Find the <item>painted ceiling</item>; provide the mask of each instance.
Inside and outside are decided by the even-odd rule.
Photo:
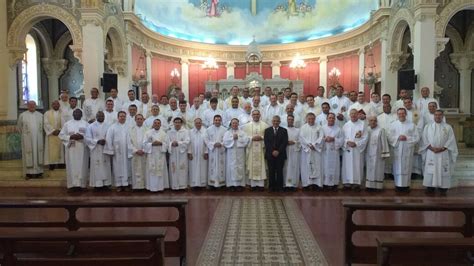
[[[206,43],[237,45],[245,45],[251,42],[254,37],[258,43],[267,44],[290,43],[294,42],[318,39],[342,33],[353,29],[363,24],[369,20],[371,10],[377,9],[378,0],[136,0],[135,5],[135,12],[145,25],[152,30],[164,35],[181,39]]]

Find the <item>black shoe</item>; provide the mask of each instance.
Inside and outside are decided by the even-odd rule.
[[[356,192],[360,192],[361,190],[361,189],[360,185],[356,185],[352,187],[352,190]]]
[[[344,185],[342,189],[344,191],[350,191],[351,190],[351,186],[349,185]]]
[[[49,165],[49,170],[51,171],[55,169],[56,168],[55,165]]]
[[[236,187],[232,186],[230,188],[229,186],[229,191],[234,192],[236,192]]]
[[[435,188],[433,187],[427,187],[425,190],[425,194],[430,195],[434,195],[435,193]]]
[[[447,196],[447,193],[448,189],[444,188],[439,188],[440,195],[443,196]]]

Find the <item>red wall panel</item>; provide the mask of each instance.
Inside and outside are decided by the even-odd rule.
[[[339,77],[339,83],[343,86],[346,91],[351,91],[353,90],[358,91],[359,79],[359,56],[356,54],[349,54],[347,55],[338,56],[329,58],[327,65],[328,77],[328,86],[332,85],[331,83],[330,74],[331,70],[335,67],[342,73]]]
[[[235,68],[234,69],[234,78],[237,79],[245,79],[246,77],[246,65],[244,64],[236,64]]]
[[[214,81],[222,79],[226,79],[227,75],[227,70],[224,64],[218,64],[218,69],[216,70],[209,71],[202,69],[203,62],[199,61],[194,61],[189,63],[189,99],[190,101],[200,93],[205,92],[205,84],[209,77]]]
[[[306,94],[311,94],[316,95],[316,90],[319,85],[319,63],[316,61],[308,61],[304,69],[299,70],[299,78],[304,81],[304,87],[303,92]],[[284,63],[280,68],[280,76],[285,79],[296,80],[298,75],[297,71],[289,67],[289,63]]]
[[[161,57],[158,55],[154,55],[152,59],[152,93],[160,96],[166,94],[169,86],[172,84],[171,75],[171,71],[175,68],[181,73],[181,66],[178,59],[169,58]],[[181,87],[181,82],[177,85]]]

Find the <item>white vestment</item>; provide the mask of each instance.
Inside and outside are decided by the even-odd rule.
[[[146,154],[140,155],[137,154],[138,151],[144,151],[144,138],[146,130],[146,127],[142,125],[141,127],[135,125],[130,128],[129,131],[128,155],[131,160],[131,175],[132,189],[145,189],[146,177],[146,170],[147,172],[146,163]]]
[[[267,124],[261,121],[257,122],[253,121],[243,127],[244,131],[250,139],[250,142],[246,150],[246,165],[248,177],[249,182],[252,187],[264,187],[265,180],[267,179],[265,158],[264,157],[264,142],[263,138],[265,129],[269,126]],[[258,136],[262,137],[262,141],[253,141],[252,138]]]
[[[342,180],[343,184],[352,184],[361,185],[363,177],[364,157],[364,153],[368,140],[368,133],[366,129],[363,121],[359,120],[355,122],[349,121],[345,124],[343,128],[344,140],[343,148],[342,173]],[[350,147],[346,142],[351,141],[356,143],[356,147]]]
[[[71,140],[70,136],[74,134],[80,134],[85,137],[86,131],[89,124],[82,120],[71,120],[64,125],[59,135],[60,138],[65,146],[65,150],[67,177],[67,188],[78,187],[86,188],[87,184],[87,178],[89,175],[88,167],[89,161],[88,151],[85,139],[79,140]]]
[[[170,178],[171,188],[175,190],[180,189],[186,189],[188,185],[188,160],[187,156],[188,148],[190,141],[189,131],[183,128],[178,131],[173,127],[168,133],[170,144],[168,148],[170,154],[169,159],[169,172]],[[177,141],[178,145],[177,147],[172,146],[172,141]]]
[[[333,137],[335,141],[329,142],[324,141],[323,146],[323,154],[322,152],[323,160],[323,185],[328,186],[337,186],[340,181],[340,150],[344,143],[344,136],[342,131],[337,125],[329,126],[327,124],[321,128],[323,129],[324,137]]]
[[[420,138],[418,131],[413,123],[408,121],[402,122],[397,120],[392,123],[388,136],[389,140],[389,144],[393,147],[393,173],[395,180],[395,185],[399,187],[406,187],[410,186],[413,163],[413,157],[415,146],[418,142]],[[405,141],[400,141],[399,139],[400,135],[405,135],[408,139]]]
[[[310,125],[306,123],[301,127],[299,140],[301,144],[302,149],[301,154],[301,162],[300,166],[301,172],[301,178],[302,186],[306,187],[310,185],[316,185],[322,188],[323,184],[323,180],[322,177],[323,173],[322,168],[322,156],[321,158],[322,146],[323,132],[320,126],[316,125]],[[310,148],[313,146],[314,150]]]
[[[226,170],[225,178],[227,187],[235,186],[239,186],[244,187],[247,181],[246,179],[245,158],[245,149],[248,144],[250,140],[243,130],[238,129],[238,130],[229,129],[229,130],[225,132],[223,139],[223,143],[226,149]],[[237,138],[235,141],[233,137],[237,133]]]
[[[124,111],[126,110],[123,110],[123,105],[124,101],[120,98],[117,96],[116,98],[112,98],[112,97],[107,98],[108,101],[109,99],[113,100],[114,104],[114,109],[113,109],[115,112]]]
[[[105,104],[103,100],[99,98],[94,99],[90,98],[89,98],[84,101],[84,102],[82,106],[83,113],[83,117],[84,117],[86,121],[89,121],[96,118],[96,113],[99,111],[104,111],[105,109]]]
[[[150,129],[152,128],[153,124],[153,122],[157,119],[159,119],[161,123],[161,125],[160,129],[165,131],[169,130],[169,125],[166,118],[160,114],[156,116],[152,116],[152,115],[147,118],[144,123],[144,126]]]
[[[78,109],[81,110],[82,114],[83,114],[82,119],[82,120],[86,121],[86,119],[84,115],[84,112],[79,108],[77,107],[73,109],[72,108],[68,108],[61,111],[61,124],[63,125],[67,122],[71,120],[73,120],[73,114],[74,110]]]
[[[337,96],[333,96],[329,101],[331,112],[337,115],[339,114],[343,114],[343,116],[345,112],[349,111],[349,107],[353,104],[352,103],[348,98],[344,96],[339,97]],[[346,118],[345,115],[343,120],[340,120],[336,119],[337,123],[338,126],[343,127],[345,122],[346,122]]]
[[[280,116],[284,113],[284,110],[282,106],[277,104],[278,105],[272,106],[271,104],[267,106],[264,113],[264,117],[262,114],[261,118],[265,123],[270,124],[271,124],[273,116],[277,115]]]
[[[223,111],[217,108],[215,110],[211,108],[209,108],[205,110],[203,115],[204,115],[203,123],[205,127],[209,127],[214,124],[213,123],[214,117],[215,115],[219,115],[224,119],[223,115]]]
[[[301,146],[299,138],[300,133],[300,129],[293,127],[286,127],[288,135],[288,140],[296,143],[292,145],[287,145],[286,151],[287,153],[287,159],[285,162],[283,170],[284,184],[285,187],[298,187],[300,179],[300,160]]]
[[[51,134],[56,130],[61,130],[62,125],[61,118],[61,111],[56,111],[52,109],[44,113],[44,121],[45,139],[44,152],[45,150],[44,159],[44,165],[53,164],[64,164],[64,146],[58,136]]]
[[[230,123],[233,118],[235,118],[239,119],[240,116],[245,113],[241,108],[229,108],[225,111],[222,125],[227,128],[230,128]]]
[[[423,185],[428,187],[451,188],[451,180],[458,153],[457,145],[452,127],[448,124],[444,122],[438,123],[434,122],[426,126],[423,133],[423,146],[420,147],[420,152],[425,156],[424,165],[424,174]],[[439,153],[435,153],[427,148],[430,146],[434,148],[446,148],[446,150]]]
[[[44,153],[43,130],[43,115],[37,111],[33,112],[26,111],[21,113],[18,119],[17,123],[17,127],[20,132],[21,136],[22,160],[23,171],[23,175],[30,174],[42,174],[43,172]]]
[[[109,125],[104,122],[102,124],[96,121],[87,127],[85,139],[90,151],[90,175],[89,186],[93,187],[97,187],[110,186],[112,181],[111,170],[111,165],[110,156],[103,153],[105,145],[100,145],[96,143],[100,140],[106,139],[106,135]]]
[[[138,114],[141,109],[142,107],[141,108],[142,103],[138,100],[136,99],[132,101],[130,99],[126,99],[123,103],[122,107],[122,111],[124,111],[128,114],[129,113],[128,110],[130,105],[136,105],[137,109],[137,112]]]
[[[167,188],[169,188],[169,181],[167,164],[166,157],[166,153],[169,146],[169,140],[168,136],[164,130],[160,128],[159,130],[151,129],[146,132],[144,139],[144,149],[147,154],[146,161],[146,189],[154,192],[157,191],[162,191]],[[152,143],[155,141],[160,141],[162,145],[153,146]]]
[[[327,125],[327,117],[329,113],[328,114],[322,113],[320,113],[316,118],[316,124],[320,126],[324,126]]]
[[[386,134],[388,140],[388,135],[390,131],[391,127],[391,123],[397,120],[397,118],[396,114],[391,113],[389,114],[383,113],[379,115],[378,114],[377,121],[378,126],[384,129]],[[392,174],[393,160],[393,147],[389,145],[390,155],[390,157],[385,158],[385,168],[384,173],[387,174]]]
[[[225,184],[226,157],[225,148],[223,144],[223,139],[226,129],[222,126],[217,127],[213,125],[208,128],[206,132],[207,136],[206,144],[208,149],[209,156],[208,173],[208,186],[218,187],[226,185]],[[220,148],[214,146],[217,142],[223,145]]]
[[[205,154],[208,154],[208,150],[206,145],[207,139],[207,135],[205,127],[201,127],[199,131],[195,128],[190,130],[190,143],[188,151],[188,154],[192,154],[193,159],[189,161],[189,185],[192,187],[206,187],[208,182],[207,183],[208,175],[208,161],[204,157]]]
[[[112,164],[113,182],[116,187],[127,186],[129,185],[129,180],[128,180],[131,175],[130,161],[128,158],[129,126],[125,123],[115,123],[109,127],[106,136],[106,144],[104,148],[104,153],[108,154],[112,156]]]
[[[419,110],[422,115],[429,112],[428,107],[429,103],[434,102],[436,103],[438,108],[440,107],[439,103],[435,98],[427,97],[426,98],[422,97],[417,99],[414,101],[415,108]]]
[[[390,157],[390,152],[389,148],[386,134],[384,129],[379,126],[373,129],[371,128],[368,129],[369,135],[369,139],[366,150],[366,187],[369,188],[382,189],[383,187],[384,176],[385,166],[385,158]]]
[[[104,123],[106,123],[110,128],[110,126],[118,121],[118,113],[114,111],[110,112],[106,111],[104,111],[104,118],[105,116]]]

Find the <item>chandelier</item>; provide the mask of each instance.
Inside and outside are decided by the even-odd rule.
[[[177,68],[175,68],[171,71],[170,76],[171,74],[171,80],[173,85],[177,86],[178,82],[179,84],[180,78],[180,74]]]
[[[377,81],[377,78],[375,72],[376,65],[375,64],[373,50],[373,43],[370,43],[367,49],[367,56],[365,61],[364,62],[364,72],[361,77],[361,82],[369,86],[369,88],[372,92],[374,86]]]
[[[215,59],[210,56],[206,59],[206,60],[202,65],[202,69],[207,71],[208,75],[208,81],[212,80],[211,79],[211,71],[217,70],[218,69],[218,65]]]
[[[135,86],[139,87],[143,87],[147,85],[148,83],[146,73],[146,68],[145,53],[144,49],[139,49],[141,50],[140,55],[136,69],[134,75],[132,76],[132,80]]]
[[[306,64],[303,59],[301,59],[299,52],[293,59],[290,64],[290,68],[293,69],[295,69],[297,73],[297,80],[299,80],[299,72],[300,70],[305,68],[306,66]]]
[[[340,85],[339,80],[340,75],[341,77],[341,73],[339,69],[335,67],[333,67],[329,73],[329,83],[331,86],[335,86]]]

